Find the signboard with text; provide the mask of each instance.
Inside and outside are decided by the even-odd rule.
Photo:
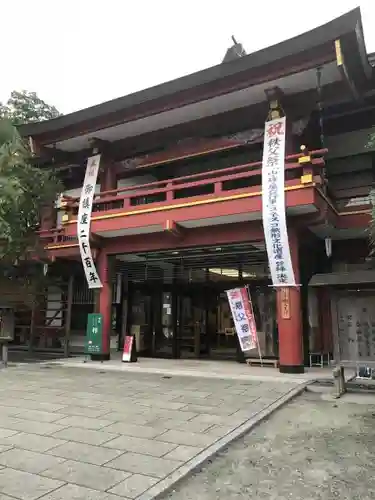
[[[228,300],[232,314],[233,320],[239,341],[240,345],[242,351],[248,351],[257,348],[257,332],[253,309],[247,289],[248,288],[243,287],[227,290],[227,294]]]
[[[88,158],[85,176],[80,198],[77,223],[77,235],[82,263],[88,287],[92,289],[102,288],[102,284],[98,275],[92,255],[90,244],[90,229],[92,209],[93,202],[100,163],[101,155],[96,155]]]
[[[132,335],[126,335],[124,341],[123,351],[122,358],[122,362],[135,362],[137,361],[137,357],[135,341],[135,337]]]
[[[267,252],[272,281],[274,286],[295,286],[295,281],[290,252],[286,220],[285,195],[285,151],[286,129],[286,119],[285,117],[266,122],[265,127],[262,172],[262,218]]]
[[[281,315],[282,319],[290,319],[291,317],[290,304],[290,288],[286,287],[281,287],[280,290],[279,295],[280,307]]]
[[[85,354],[103,354],[103,323],[102,314],[94,313],[89,313],[88,316],[86,333],[85,346]]]

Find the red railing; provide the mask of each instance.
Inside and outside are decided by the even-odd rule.
[[[217,197],[232,193],[233,191],[254,189],[261,186],[261,161],[232,166],[222,169],[183,176],[178,178],[125,187],[98,193],[94,196],[93,212],[116,211],[127,209],[136,213],[137,209],[145,205],[162,206],[166,204],[177,204],[187,198],[208,198]],[[298,159],[307,155],[302,153],[286,156],[285,175],[287,183],[293,183],[293,179],[298,180],[308,168],[316,178],[320,176],[320,169],[324,164],[323,156],[328,150],[322,149],[309,152],[311,161],[307,163],[299,163]],[[39,232],[40,236],[53,242],[67,241],[74,238],[64,236],[64,227],[45,230]],[[71,215],[70,220],[78,213],[79,198],[64,198],[67,203],[65,208]]]
[[[47,243],[60,243],[64,242],[75,241],[77,237],[67,236],[65,235],[65,231],[64,227],[60,227],[62,228],[56,228],[46,229],[38,231],[38,234],[41,239],[46,240]]]
[[[145,204],[170,202],[184,198],[208,195],[218,195],[228,191],[261,185],[261,179],[254,179],[254,177],[261,176],[261,168],[262,162],[258,161],[207,172],[188,175],[182,177],[133,186],[129,186],[102,192],[95,195],[93,207],[93,211],[99,211],[125,208]],[[286,180],[300,177],[307,165],[298,163],[298,159],[305,155],[301,154],[286,156]],[[322,149],[310,152],[311,161],[310,165],[320,167],[324,165],[324,160],[321,156],[328,151]],[[79,198],[67,198],[67,209],[78,209]],[[231,184],[227,183],[249,179],[248,185]],[[192,191],[195,187],[197,191],[206,187],[206,192],[201,193]],[[153,202],[151,196],[155,197]]]

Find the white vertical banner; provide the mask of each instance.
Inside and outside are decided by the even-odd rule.
[[[242,351],[248,351],[257,347],[257,331],[252,305],[247,290],[244,286],[243,288],[237,288],[226,291],[236,331]]]
[[[263,158],[262,169],[262,216],[266,247],[272,280],[274,286],[295,286],[295,280],[290,251],[286,220],[285,193],[285,150],[286,128],[286,118],[284,117],[265,122]]]
[[[98,275],[92,255],[90,244],[90,229],[92,208],[100,162],[101,155],[96,155],[88,158],[85,176],[80,198],[77,223],[77,234],[83,268],[89,289],[95,289],[102,288],[102,284]]]

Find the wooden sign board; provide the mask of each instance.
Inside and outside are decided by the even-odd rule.
[[[86,333],[85,344],[85,354],[103,354],[103,335],[102,337],[103,323],[102,314],[96,313],[89,313],[88,316]]]
[[[136,362],[137,360],[137,355],[135,341],[135,337],[132,335],[128,335],[130,336],[125,336],[124,343],[122,358],[122,362]]]
[[[280,290],[279,299],[280,303],[281,317],[283,319],[290,319],[291,317],[290,304],[290,291],[289,287],[281,287]]]

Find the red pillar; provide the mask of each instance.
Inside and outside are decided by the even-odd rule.
[[[304,373],[303,350],[303,332],[301,308],[301,294],[300,287],[289,287],[285,289],[277,289],[277,315],[279,342],[279,360],[281,373]],[[294,230],[289,230],[289,243],[296,284],[300,283],[299,263],[298,254],[298,238]]]
[[[102,249],[99,254],[97,261],[97,265],[99,276],[103,285],[101,289],[99,289],[98,304],[98,312],[102,314],[102,318],[103,322],[102,327],[102,333],[103,359],[110,359],[110,341],[111,325],[112,291],[110,275],[109,260],[105,249]]]
[[[102,247],[97,258],[97,269],[103,286],[99,291],[96,302],[96,311],[101,314],[103,320],[102,331],[103,339],[102,337],[103,355],[99,357],[106,360],[110,359],[111,320],[112,308],[112,296],[111,275],[109,259],[105,248]],[[103,155],[101,162],[102,164],[100,175],[100,192],[116,189],[117,185],[115,167],[112,161]]]

